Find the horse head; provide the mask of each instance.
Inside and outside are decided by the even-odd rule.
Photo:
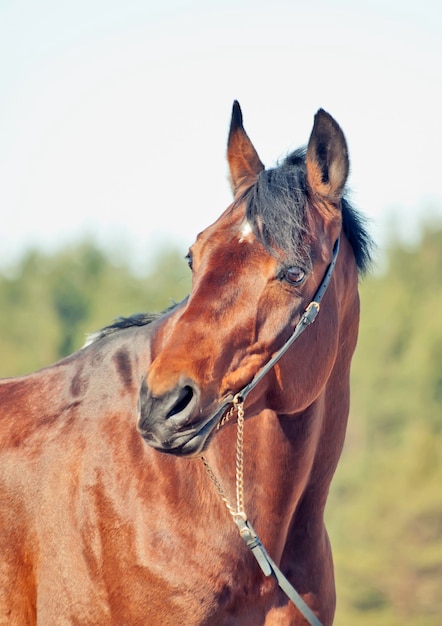
[[[214,223],[199,234],[187,257],[193,275],[190,295],[159,324],[152,339],[153,359],[140,392],[138,431],[150,445],[162,451],[183,456],[198,456],[204,451],[236,394],[248,384],[288,339],[317,291],[332,260],[336,243],[341,236],[341,249],[336,270],[324,299],[323,309],[315,324],[290,349],[254,389],[247,402],[249,416],[267,407],[283,415],[295,415],[310,405],[323,389],[335,362],[344,319],[355,318],[345,329],[351,353],[356,342],[358,314],[357,283],[357,266],[351,246],[343,233],[343,213],[348,207],[342,199],[349,169],[347,145],[342,130],[333,118],[322,109],[317,112],[306,150],[297,150],[275,168],[266,170],[244,129],[240,104],[234,102],[227,152],[234,201]]]

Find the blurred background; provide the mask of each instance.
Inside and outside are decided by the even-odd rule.
[[[295,2],[234,0],[151,1],[79,0],[73,4],[51,0],[1,0],[0,5],[0,376],[18,375],[40,368],[81,347],[86,334],[122,315],[164,308],[187,293],[191,281],[184,257],[196,234],[214,220],[230,202],[225,151],[232,101],[240,100],[245,126],[265,164],[271,166],[292,149],[307,142],[316,110],[322,106],[337,119],[348,139],[352,168],[349,184],[352,202],[366,214],[378,246],[373,272],[361,282],[362,313],[359,346],[354,360],[351,415],[345,450],[333,484],[328,507],[328,525],[335,557],[338,598],[336,625],[433,626],[442,624],[442,185],[440,149],[442,138],[442,5],[435,1],[316,2],[304,7]]]

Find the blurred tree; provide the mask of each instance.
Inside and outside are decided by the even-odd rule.
[[[49,364],[81,347],[86,334],[112,322],[115,317],[142,311],[159,311],[169,306],[172,299],[181,300],[188,292],[190,285],[190,274],[182,254],[171,248],[164,251],[155,261],[150,272],[146,272],[146,276],[136,276],[123,264],[117,264],[89,240],[51,256],[38,251],[30,251],[16,268],[13,277],[0,276],[0,376],[20,375]]]
[[[382,274],[368,278],[361,285],[362,312],[359,342],[352,373],[352,406],[346,445],[332,489],[328,509],[329,528],[334,548],[338,589],[338,612],[336,622],[343,626],[351,624],[389,626],[412,624],[416,626],[435,626],[441,624],[442,612],[442,329],[439,312],[442,307],[442,230],[425,228],[419,247],[411,248],[395,241],[389,249],[387,268]]]

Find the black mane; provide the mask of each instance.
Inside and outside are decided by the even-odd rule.
[[[84,347],[86,347],[94,343],[103,338],[113,334],[120,330],[137,326],[143,326],[147,325],[161,317],[162,313],[139,313],[126,317],[120,316],[115,319],[113,323],[99,330],[88,335]]]
[[[88,335],[84,347],[86,347],[107,336],[112,335],[121,330],[134,327],[140,327],[145,326],[160,318],[174,309],[182,303],[185,299],[177,303],[173,302],[173,304],[161,312],[156,312],[138,313],[128,317],[120,316],[115,319],[113,323],[95,332]]]
[[[306,180],[305,149],[298,149],[292,153],[277,167],[261,171],[255,184],[249,188],[241,199],[246,201],[246,215],[254,230],[255,236],[270,250],[278,249],[292,252],[295,256],[292,261],[309,262],[307,247],[309,234],[306,217],[306,210],[308,194]],[[366,220],[344,196],[342,203],[343,230],[352,247],[358,268],[361,273],[366,272],[371,262],[373,243],[366,227]]]

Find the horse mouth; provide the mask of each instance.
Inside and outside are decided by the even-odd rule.
[[[201,456],[207,448],[217,428],[222,422],[224,415],[231,404],[228,403],[223,405],[216,413],[207,419],[199,422],[200,424],[170,433],[164,432],[153,432],[152,430],[146,431],[138,426],[138,431],[147,444],[156,450],[164,453],[181,457],[192,458],[196,458]]]

